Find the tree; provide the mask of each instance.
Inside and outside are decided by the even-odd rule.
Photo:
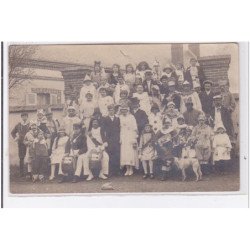
[[[38,47],[35,45],[10,45],[9,48],[9,89],[13,88],[15,86],[22,84],[23,82],[34,74],[34,72],[33,68],[27,66],[27,64],[36,52]]]

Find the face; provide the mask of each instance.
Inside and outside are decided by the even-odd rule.
[[[128,66],[127,68],[127,72],[130,73],[132,73],[133,69],[131,66]]]
[[[167,80],[168,79],[164,78],[161,80],[162,84],[166,85],[167,84]]]
[[[21,117],[22,121],[26,122],[28,120],[28,116],[26,115],[22,115]]]
[[[37,125],[36,124],[32,124],[31,126],[31,130],[34,131],[38,130],[37,129]]]
[[[171,105],[168,106],[168,110],[172,110],[171,111],[175,109],[175,106],[171,104]]]
[[[149,126],[145,126],[145,132],[150,132],[151,131],[151,127]]]
[[[132,104],[132,107],[133,109],[137,109],[141,106],[137,103],[133,103],[135,104]]]
[[[190,136],[192,134],[192,130],[188,129],[186,132],[187,136]]]
[[[126,109],[122,109],[120,110],[121,114],[121,115],[126,116],[128,114],[128,110]]]
[[[115,112],[114,108],[110,109],[109,108],[108,112],[110,116],[114,116]]]
[[[183,125],[184,123],[184,119],[180,118],[182,119],[177,119],[177,121],[179,125]]]
[[[93,98],[92,95],[87,95],[86,97],[87,101],[92,101]]]
[[[196,87],[195,90],[198,94],[199,93],[201,92],[201,88],[200,87]]]
[[[141,85],[137,85],[137,89],[136,87],[137,91],[137,93],[142,94],[143,92],[143,86]]]
[[[122,99],[126,99],[127,97],[127,93],[122,92],[120,95],[121,100]]]
[[[119,69],[117,65],[114,65],[112,69],[114,70],[112,71],[116,73],[120,70]]]
[[[170,68],[166,68],[165,71],[167,74],[171,73],[171,69]]]
[[[196,60],[191,60],[190,62],[191,66],[194,66],[192,67],[196,66]]]
[[[182,68],[181,64],[177,64],[176,67],[177,70],[181,70]]]
[[[75,115],[75,110],[73,109],[69,109],[68,111],[68,115],[71,117]]]
[[[97,72],[101,71],[99,70],[101,69],[99,65],[95,65],[94,70]]]
[[[81,130],[79,127],[74,127],[74,129],[73,130],[75,135],[76,135],[80,134]]]
[[[226,92],[226,86],[222,85],[220,88],[221,92]]]
[[[163,124],[163,128],[166,129],[168,129],[170,127],[171,123],[169,122],[164,122]]]
[[[191,87],[190,85],[185,85],[187,84],[183,85],[183,91],[188,91],[192,88]]]
[[[119,85],[120,84],[124,84],[123,78],[118,78]]]
[[[97,120],[93,120],[92,125],[93,128],[98,128],[99,126],[99,122]]]
[[[44,115],[42,113],[38,113],[37,116],[37,117],[39,120],[43,118]]]
[[[145,77],[146,80],[151,80],[152,79],[152,75],[150,74],[146,74]]]
[[[209,84],[205,84],[204,87],[206,91],[210,91],[211,89],[211,85]]]
[[[101,96],[104,97],[107,95],[105,90],[101,90],[100,93]]]

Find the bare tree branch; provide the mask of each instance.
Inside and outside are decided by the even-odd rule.
[[[32,68],[26,67],[25,68],[25,63],[27,64],[28,60],[31,59],[36,52],[38,48],[34,45],[10,45],[9,48],[9,89],[13,88],[14,86],[22,84],[25,80],[34,74],[34,70]]]

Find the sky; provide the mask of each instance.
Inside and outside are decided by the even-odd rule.
[[[40,45],[35,57],[41,59],[55,61],[59,61],[92,65],[95,60],[101,61],[103,66],[112,66],[113,63],[117,63],[124,67],[127,63],[131,63],[135,66],[141,61],[147,61],[151,66],[156,59],[163,66],[171,62],[171,44],[129,44],[125,45],[121,44],[113,45],[93,45],[71,45],[51,45]],[[200,44],[200,56],[225,55],[231,55],[231,62],[228,74],[229,76],[232,92],[239,92],[238,85],[239,66],[238,63],[238,48],[237,44],[231,43],[221,43],[217,44]]]

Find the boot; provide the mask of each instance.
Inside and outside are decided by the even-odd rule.
[[[167,171],[162,170],[162,174],[161,181],[166,181],[167,179]]]
[[[79,181],[79,177],[76,175],[74,175],[72,182],[73,183],[77,183]]]

